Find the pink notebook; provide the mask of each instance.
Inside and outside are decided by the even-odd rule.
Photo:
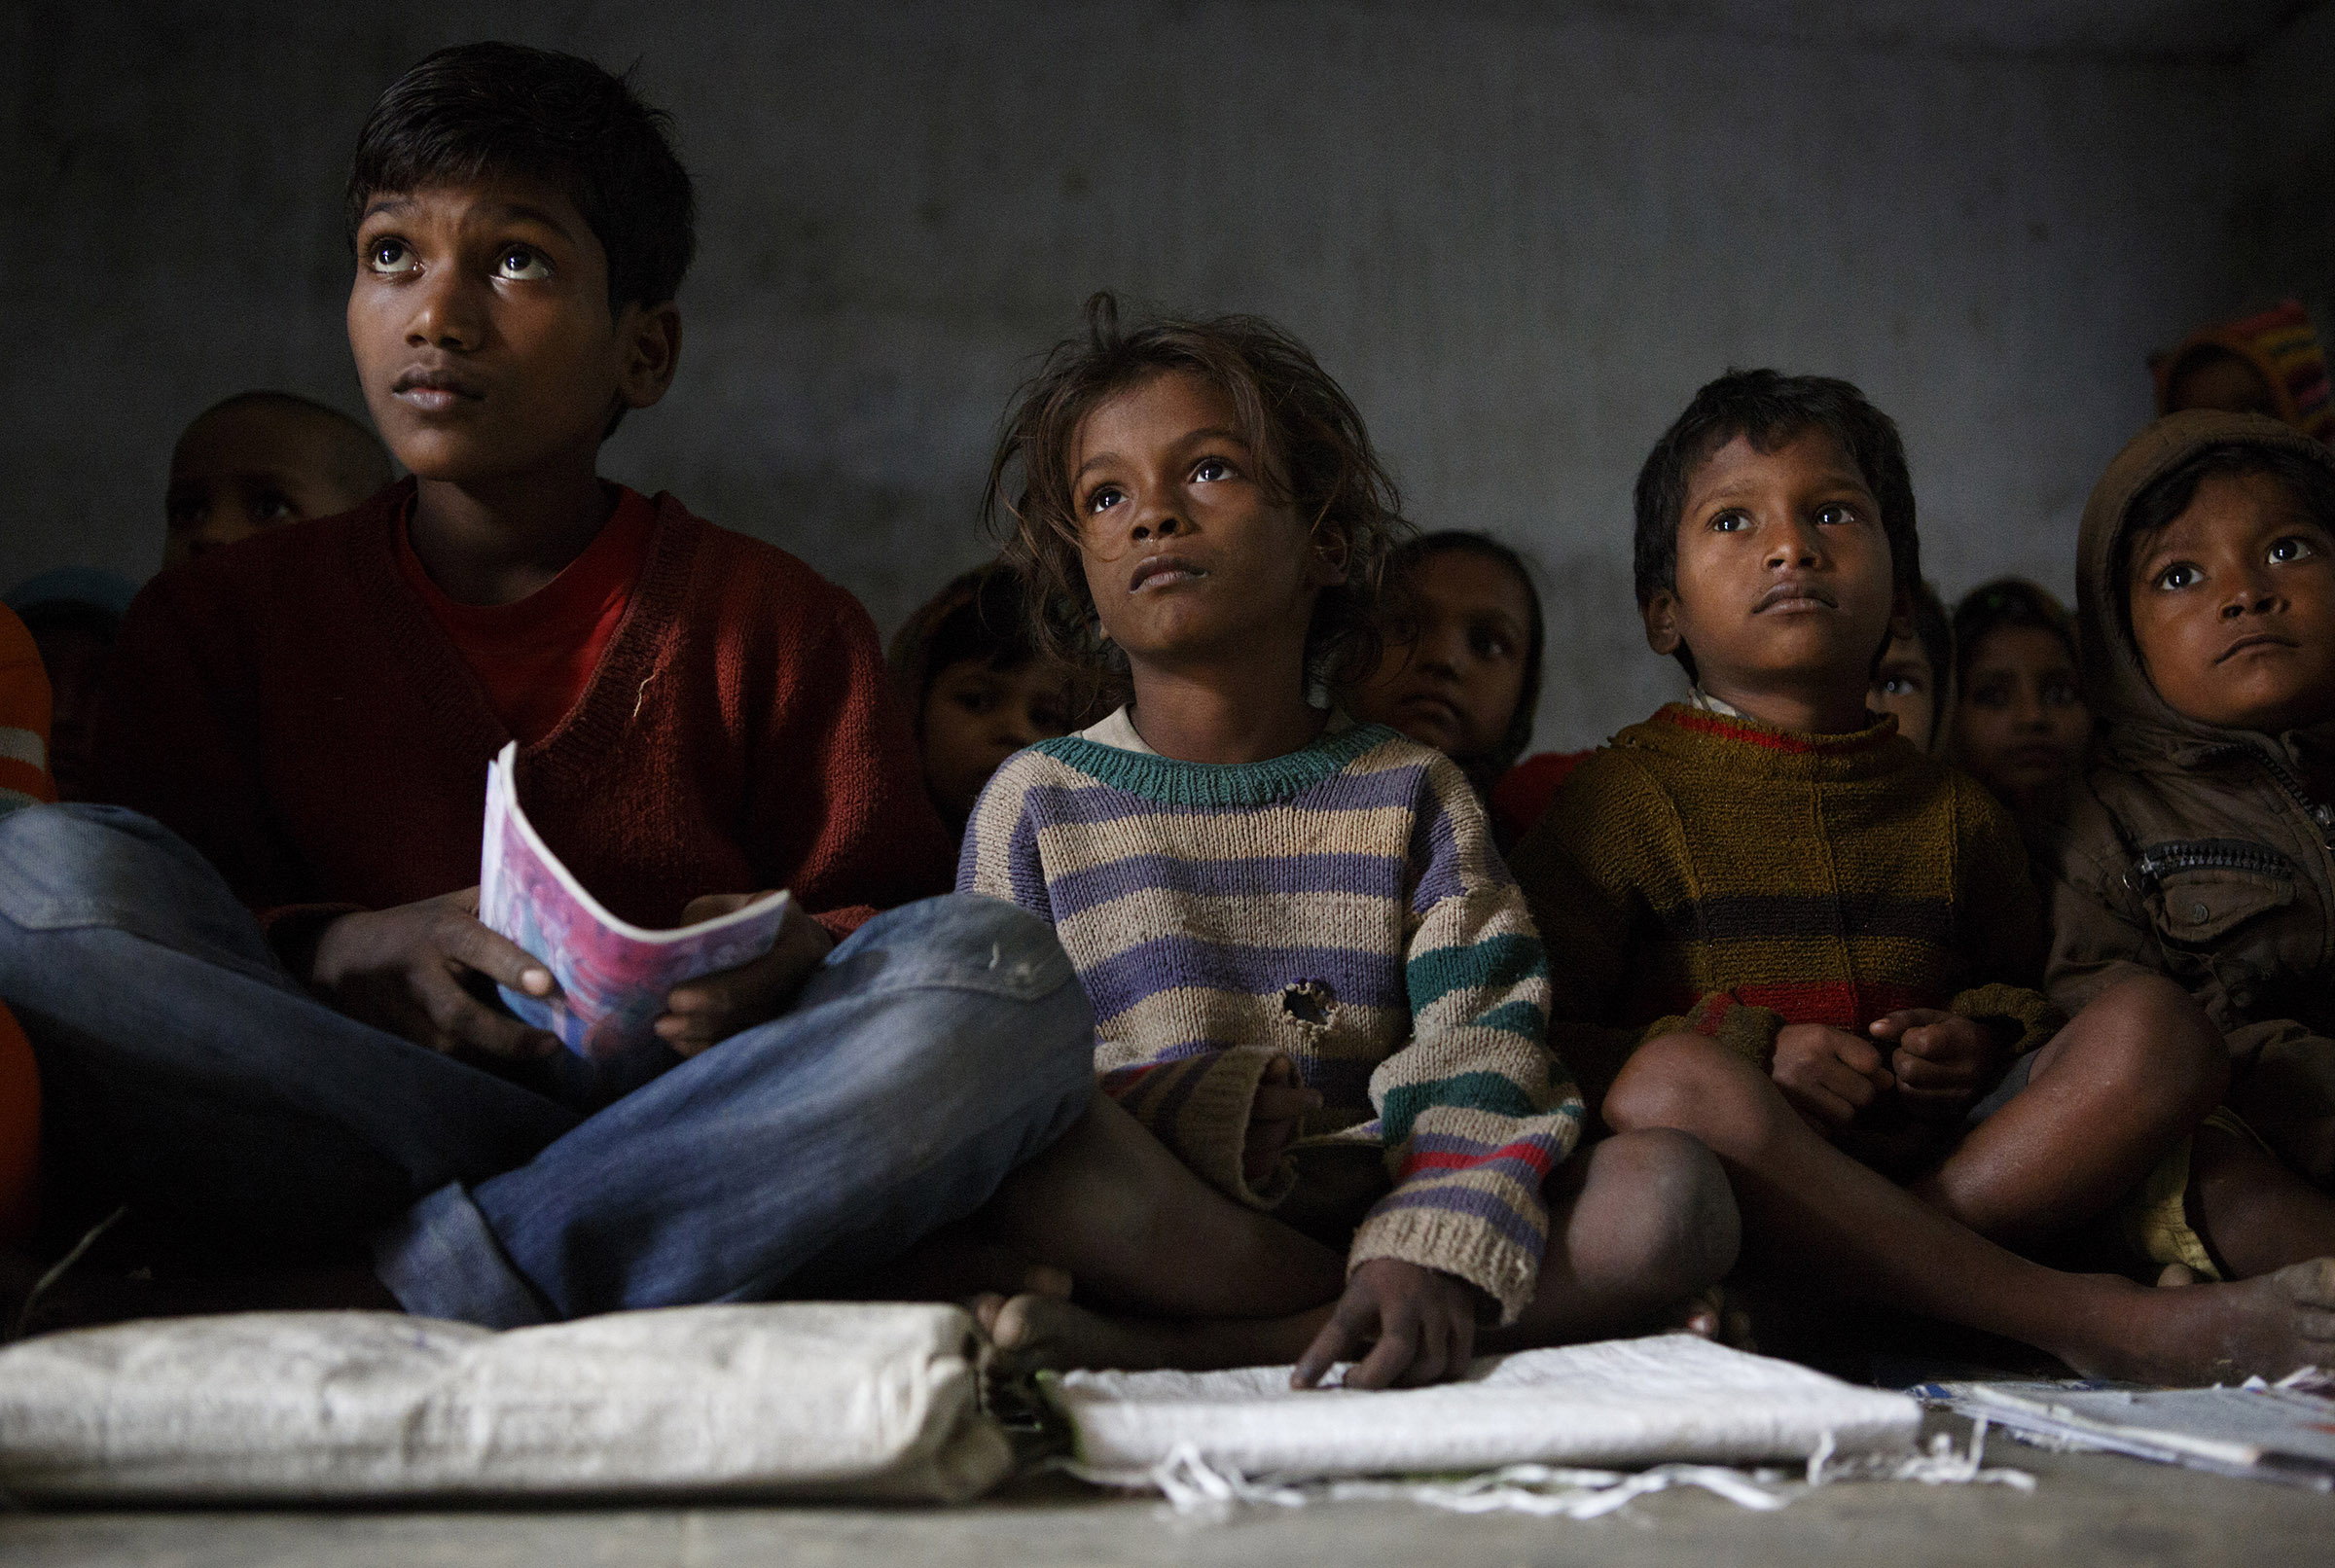
[[[657,1041],[652,1028],[671,988],[686,980],[737,967],[770,952],[791,899],[783,890],[718,918],[671,930],[648,930],[618,918],[593,898],[544,842],[520,806],[513,779],[517,746],[507,745],[488,769],[481,880],[481,919],[488,926],[545,963],[557,982],[555,996],[540,999],[499,986],[504,1003],[522,1020],[557,1034],[571,1050],[595,1062]]]

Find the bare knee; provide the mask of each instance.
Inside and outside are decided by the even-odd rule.
[[[2071,1059],[2080,1054],[2087,1076],[2099,1075],[2107,1090],[2129,1103],[2155,1102],[2194,1121],[2221,1100],[2229,1084],[2227,1048],[2200,1005],[2176,983],[2161,976],[2142,975],[2115,982],[2084,1007],[2061,1037]]]
[[[1770,1134],[1776,1115],[1790,1116],[1765,1075],[1753,1064],[1714,1041],[1683,1032],[1659,1037],[1641,1046],[1627,1061],[1602,1104],[1603,1121],[1619,1134],[1667,1128],[1688,1133],[1720,1155],[1735,1155]]]
[[[1719,1159],[1696,1137],[1673,1128],[1656,1127],[1618,1134],[1597,1145],[1588,1155],[1587,1184],[1613,1201],[1597,1205],[1603,1228],[1599,1250],[1615,1253],[1605,1266],[1643,1281],[1666,1296],[1683,1296],[1718,1280],[1733,1267],[1741,1240],[1740,1216],[1731,1187]]]

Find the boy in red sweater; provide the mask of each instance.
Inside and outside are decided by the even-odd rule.
[[[173,1246],[215,1266],[360,1258],[410,1311],[504,1327],[624,1307],[771,1296],[863,1272],[973,1208],[1082,1115],[1092,1097],[1089,1010],[1047,925],[1000,902],[945,896],[950,864],[870,623],[856,601],[790,556],[596,476],[604,436],[670,385],[681,336],[674,297],[693,249],[691,187],[655,112],[590,61],[489,43],[432,54],[387,90],[361,135],[347,199],[357,258],[348,334],[373,416],[413,477],[346,515],[267,534],[163,573],[133,606],[118,649],[98,765],[107,806],[25,808],[0,823],[0,993],[36,1044],[47,1090],[54,1244],[123,1204],[146,1246]],[[675,988],[656,1028],[665,1048],[602,1074],[494,1004],[493,984],[548,993],[545,966],[476,919],[485,766],[515,739],[522,803],[585,885],[629,920],[667,926],[784,885],[799,909],[768,957]]]

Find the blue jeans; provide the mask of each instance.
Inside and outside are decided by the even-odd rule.
[[[46,1161],[53,1198],[126,1202],[148,1228],[248,1261],[369,1238],[376,1272],[411,1312],[502,1328],[626,1308],[771,1298],[878,1265],[987,1200],[1009,1171],[1044,1149],[1083,1112],[1093,1095],[1091,1010],[1049,925],[1006,903],[965,894],[932,899],[880,915],[832,951],[784,1016],[734,1036],[594,1112],[340,1015],[288,975],[250,915],[199,854],[152,820],[109,806],[49,806],[0,816],[0,994],[31,1037],[43,1073]]]

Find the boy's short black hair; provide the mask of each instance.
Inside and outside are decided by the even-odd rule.
[[[2133,559],[2144,542],[2172,524],[2188,509],[2205,480],[2213,476],[2239,477],[2265,474],[2281,481],[2309,518],[2335,535],[2335,469],[2287,448],[2256,445],[2245,442],[2223,442],[2203,448],[2153,481],[2130,504],[2113,549],[2112,579],[2119,619],[2129,634],[2130,573]]]
[[[673,300],[696,251],[693,184],[671,146],[671,118],[642,101],[629,82],[579,56],[501,42],[483,42],[439,50],[409,69],[378,98],[360,134],[344,198],[351,246],[368,203],[377,195],[510,175],[545,180],[572,200],[607,255],[611,312],[629,304],[658,305]]]
[[[1734,370],[1702,387],[1676,421],[1659,439],[1640,471],[1634,489],[1634,583],[1641,611],[1659,591],[1676,592],[1677,536],[1693,471],[1709,456],[1740,436],[1762,453],[1776,452],[1812,428],[1826,431],[1850,458],[1880,505],[1896,588],[1917,598],[1922,585],[1914,491],[1897,425],[1848,380],[1821,376],[1787,376],[1771,369]],[[1691,652],[1682,641],[1675,655],[1692,678],[1696,673]]]

